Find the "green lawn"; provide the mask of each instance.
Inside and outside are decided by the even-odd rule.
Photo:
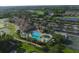
[[[9,29],[10,35],[11,35],[15,36],[16,34],[16,25],[12,23],[8,23],[6,27],[7,28]]]
[[[19,51],[19,52],[24,50],[26,52],[34,52],[32,51],[37,52],[43,52],[41,49],[41,48],[36,47],[30,44],[24,43],[23,43],[19,44],[19,46],[17,47],[17,51]],[[16,32],[16,25],[11,23],[10,24],[9,22],[7,27],[10,31],[10,35],[11,35],[19,39],[21,39],[17,33]]]
[[[22,51],[27,52],[36,52],[40,53],[43,52],[41,48],[36,47],[30,44],[24,43],[23,43],[19,44],[19,46],[17,47],[17,51],[20,52]]]
[[[79,18],[79,16],[65,16],[63,17],[69,18],[73,18],[74,17]]]
[[[43,15],[45,13],[43,11],[37,10],[34,12],[37,13],[39,15]]]
[[[3,23],[0,23],[0,28],[1,28],[5,27]]]
[[[68,48],[67,48],[62,51],[65,53],[79,53],[79,50],[75,50]]]

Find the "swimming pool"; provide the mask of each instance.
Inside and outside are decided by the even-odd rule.
[[[37,31],[33,31],[32,34],[32,38],[36,40],[41,40],[41,33]]]

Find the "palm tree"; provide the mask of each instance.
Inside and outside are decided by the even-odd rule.
[[[1,41],[4,40],[2,41],[6,40],[10,40],[14,39],[13,36],[12,36],[9,34],[4,33],[3,35],[0,35],[0,41]]]

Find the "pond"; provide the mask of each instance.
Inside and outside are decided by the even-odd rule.
[[[69,38],[70,41],[72,41],[72,44],[68,45],[68,47],[74,49],[79,50],[79,36],[73,35],[75,36],[70,35]]]
[[[15,40],[6,40],[4,41],[0,41],[0,51],[3,53],[14,53],[16,51],[17,47],[20,42]]]
[[[79,35],[71,34],[64,32],[58,32],[56,31],[55,33],[63,35],[68,36],[68,39],[66,39],[66,43],[65,41],[67,47],[77,50],[79,50]]]

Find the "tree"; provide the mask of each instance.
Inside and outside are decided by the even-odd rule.
[[[12,51],[10,50],[15,48],[12,48],[16,46],[14,40],[13,36],[12,36],[8,34],[3,33],[5,34],[1,35],[0,36],[0,51],[5,53],[10,51]],[[11,42],[13,43],[10,43]]]
[[[56,16],[58,16],[63,15],[61,14],[65,12],[65,9],[63,8],[54,8],[53,11]]]
[[[12,37],[14,36],[12,36],[8,34],[4,33],[3,35],[0,35],[0,41],[11,40],[15,39]]]
[[[49,47],[49,51],[47,52],[52,53],[63,53],[64,47],[65,49],[64,45],[60,45],[56,44],[57,45],[51,46]]]
[[[63,36],[59,34],[53,34],[53,39],[55,39],[55,42],[58,44],[63,44],[64,40],[64,36]]]
[[[36,47],[30,44],[24,43],[20,43],[17,47],[17,52],[21,52],[19,53],[23,52],[27,52],[29,53],[36,52],[40,52],[38,53],[43,52],[41,48]]]
[[[58,34],[53,34],[53,38],[55,42],[52,41],[47,43],[45,48],[48,48],[48,52],[53,53],[51,52],[56,53],[62,53],[65,48],[65,44],[63,43],[64,41],[64,37],[62,35]]]

